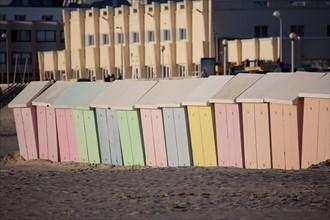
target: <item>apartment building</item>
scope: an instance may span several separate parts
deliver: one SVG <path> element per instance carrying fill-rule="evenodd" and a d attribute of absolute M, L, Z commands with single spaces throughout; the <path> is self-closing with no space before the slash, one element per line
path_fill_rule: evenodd
<path fill-rule="evenodd" d="M 38 79 L 39 75 L 37 51 L 41 51 L 60 50 L 64 48 L 64 35 L 61 15 L 62 7 L 44 7 L 40 8 L 32 7 L 18 7 L 2 5 L 0 7 L 0 75 L 1 73 L 0 83 L 4 83 L 7 82 L 7 72 L 8 70 L 11 83 L 15 78 L 16 82 L 22 80 L 24 75 L 26 80 Z"/>
<path fill-rule="evenodd" d="M 329 18 L 330 2 L 325 0 L 310 1 L 264 0 L 239 0 L 235 1 L 213 0 L 188 0 L 174 1 L 147 2 L 133 1 L 132 6 L 123 5 L 115 8 L 109 6 L 99 9 L 95 8 L 71 10 L 63 10 L 65 45 L 65 51 L 39 53 L 40 66 L 41 72 L 40 76 L 43 80 L 50 74 L 56 79 L 86 78 L 100 80 L 109 75 L 121 76 L 125 79 L 186 77 L 197 76 L 201 74 L 201 58 L 214 58 L 218 63 L 223 64 L 224 48 L 221 42 L 224 38 L 228 40 L 228 61 L 234 64 L 239 64 L 246 59 L 275 61 L 279 58 L 280 50 L 280 18 L 283 22 L 282 29 L 283 33 L 282 46 L 284 63 L 291 63 L 289 32 L 295 32 L 298 36 L 296 44 L 296 65 L 300 65 L 317 63 L 326 67 L 330 65 L 330 50 L 323 50 L 330 45 Z M 281 12 L 279 18 L 272 15 L 276 9 Z M 56 67 L 49 62 L 44 61 L 50 59 L 57 63 Z M 317 20 L 309 19 L 315 16 Z"/>

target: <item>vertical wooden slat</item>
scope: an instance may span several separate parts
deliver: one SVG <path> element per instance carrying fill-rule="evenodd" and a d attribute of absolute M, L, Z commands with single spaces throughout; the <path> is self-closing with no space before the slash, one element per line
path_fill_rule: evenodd
<path fill-rule="evenodd" d="M 48 160 L 49 159 L 48 154 L 48 149 L 47 132 L 46 107 L 42 106 L 37 106 L 36 108 L 37 114 L 37 118 L 38 118 L 37 122 L 38 126 L 38 138 L 39 154 L 39 158 Z"/>
<path fill-rule="evenodd" d="M 233 137 L 235 156 L 235 160 L 233 166 L 241 168 L 243 168 L 243 141 L 242 132 L 241 113 L 241 108 L 239 104 L 229 104 L 229 105 L 231 108 L 232 115 L 233 131 L 234 129 Z"/>
<path fill-rule="evenodd" d="M 131 145 L 131 141 L 129 132 L 129 127 L 127 118 L 126 111 L 116 111 L 116 113 L 118 121 L 118 125 L 120 133 L 120 139 L 122 148 L 123 162 L 125 166 L 129 166 L 134 165 L 133 155 Z"/>
<path fill-rule="evenodd" d="M 218 162 L 219 166 L 222 166 L 226 167 L 230 165 L 229 162 L 229 147 L 228 143 L 227 122 L 227 118 L 226 105 L 228 104 L 215 104 L 215 111 L 216 131 L 217 144 Z"/>
<path fill-rule="evenodd" d="M 228 142 L 229 160 L 229 166 L 235 166 L 236 161 L 235 142 L 235 138 L 234 115 L 234 110 L 232 106 L 233 105 L 227 104 L 226 106 L 227 112 L 226 110 L 227 116 L 227 134 Z"/>
<path fill-rule="evenodd" d="M 270 136 L 269 115 L 268 104 L 264 103 L 262 104 L 256 104 L 255 107 L 255 111 L 256 131 L 257 153 L 257 160 L 258 168 L 261 169 L 267 169 L 272 167 L 271 164 L 271 153 Z"/>
<path fill-rule="evenodd" d="M 143 131 L 143 135 L 145 151 L 146 160 L 146 164 L 149 166 L 156 166 L 156 155 L 154 143 L 154 133 L 152 123 L 152 118 L 151 111 L 153 110 L 147 109 L 142 109 L 140 110 L 141 116 L 141 120 Z"/>
<path fill-rule="evenodd" d="M 74 114 L 72 109 L 64 109 L 65 113 L 66 122 L 67 130 L 68 143 L 70 155 L 70 160 L 75 162 L 79 162 L 78 144 L 77 141 L 77 134 L 75 124 Z"/>
<path fill-rule="evenodd" d="M 178 155 L 178 160 L 179 166 L 188 166 L 192 165 L 191 150 L 188 122 L 186 109 L 183 107 L 179 108 L 173 108 L 174 119 L 175 123 L 176 143 Z"/>
<path fill-rule="evenodd" d="M 153 140 L 154 145 L 156 160 L 156 165 L 162 167 L 168 166 L 167 165 L 167 157 L 165 141 L 164 132 L 164 127 L 162 113 L 160 109 L 152 109 L 151 112 L 153 132 L 153 136 L 154 142 Z"/>
<path fill-rule="evenodd" d="M 75 123 L 76 133 L 78 149 L 79 158 L 79 162 L 88 163 L 89 163 L 88 156 L 88 151 L 87 147 L 86 136 L 84 120 L 83 114 L 82 110 L 73 110 Z"/>
<path fill-rule="evenodd" d="M 166 147 L 167 152 L 168 164 L 170 166 L 179 166 L 179 159 L 177 141 L 177 137 L 175 125 L 174 110 L 173 108 L 163 108 L 164 127 L 165 131 Z M 142 111 L 141 114 L 142 116 Z"/>
<path fill-rule="evenodd" d="M 14 114 L 16 129 L 18 141 L 19 147 L 19 151 L 21 156 L 26 160 L 28 160 L 28 153 L 26 143 L 26 139 L 24 129 L 23 120 L 22 115 L 21 108 L 14 108 L 13 110 Z"/>
<path fill-rule="evenodd" d="M 195 166 L 204 166 L 204 155 L 202 138 L 201 125 L 199 114 L 199 108 L 194 106 L 188 106 L 188 112 L 189 124 L 191 141 L 193 160 L 194 167 Z"/>
<path fill-rule="evenodd" d="M 257 168 L 256 139 L 255 117 L 255 104 L 245 103 L 242 104 L 243 116 L 243 135 L 244 139 L 245 165 L 246 168 L 256 169 Z"/>
<path fill-rule="evenodd" d="M 305 98 L 304 104 L 304 108 L 303 131 L 302 154 L 302 168 L 307 168 L 311 165 L 316 163 L 317 153 L 317 143 L 318 133 L 317 129 L 318 127 L 319 109 L 319 102 L 317 99 L 311 98 Z"/>
<path fill-rule="evenodd" d="M 34 106 L 32 107 L 21 108 L 23 121 L 25 135 L 26 139 L 26 143 L 28 155 L 28 160 L 34 159 L 38 159 L 38 145 L 37 126 L 37 119 L 36 110 Z"/>
<path fill-rule="evenodd" d="M 87 148 L 88 150 L 88 159 L 89 163 L 99 164 L 100 162 L 100 157 L 98 140 L 96 123 L 95 118 L 95 114 L 94 110 L 83 110 L 84 123 L 85 127 Z"/>
<path fill-rule="evenodd" d="M 318 145 L 317 158 L 316 163 L 318 163 L 326 160 L 330 158 L 330 136 L 329 138 L 330 132 L 330 99 L 319 99 L 319 115 L 318 122 L 319 120 L 318 131 Z"/>
<path fill-rule="evenodd" d="M 109 144 L 110 144 L 108 128 L 108 124 L 107 120 L 106 109 L 101 109 L 97 108 L 96 111 L 96 115 L 97 121 L 99 145 L 100 149 L 100 154 L 102 163 L 108 164 L 112 164 L 111 161 L 111 153 Z"/>
<path fill-rule="evenodd" d="M 139 113 L 136 109 L 131 111 L 127 111 L 127 118 L 129 127 L 129 131 L 131 142 L 132 152 L 134 161 L 134 165 L 138 165 L 143 166 L 145 165 L 144 152 L 144 148 L 142 135 L 142 131 Z"/>
<path fill-rule="evenodd" d="M 204 166 L 217 166 L 217 157 L 215 139 L 214 132 L 215 130 L 213 118 L 213 112 L 211 106 L 201 106 L 200 108 L 199 106 L 200 119 L 202 136 L 202 140 L 204 153 Z"/>
<path fill-rule="evenodd" d="M 66 126 L 67 121 L 65 111 L 65 109 L 55 109 L 56 118 L 56 122 L 57 132 L 58 138 L 59 156 L 61 162 L 66 162 L 71 161 L 69 146 L 68 135 L 67 124 Z"/>
<path fill-rule="evenodd" d="M 295 105 L 283 105 L 284 119 L 284 127 L 285 147 L 285 151 L 286 169 L 300 169 L 299 143 L 298 138 L 299 138 L 298 131 L 298 118 L 297 120 L 298 115 L 297 106 Z"/>
<path fill-rule="evenodd" d="M 272 152 L 273 168 L 281 169 L 285 169 L 286 165 L 285 164 L 285 149 L 284 132 L 284 128 L 283 105 L 281 104 L 270 103 L 270 120 L 271 132 Z"/>
<path fill-rule="evenodd" d="M 108 128 L 108 133 L 110 141 L 111 162 L 112 164 L 120 166 L 123 166 L 123 162 L 122 155 L 120 140 L 118 124 L 116 114 L 117 113 L 113 110 L 108 109 L 106 112 L 107 116 Z"/>
<path fill-rule="evenodd" d="M 47 107 L 46 109 L 47 129 L 47 135 L 48 147 L 48 151 L 49 155 L 48 156 L 50 161 L 57 162 L 61 161 L 59 159 L 58 140 L 57 133 L 56 121 L 56 117 L 55 110 L 52 108 Z"/>

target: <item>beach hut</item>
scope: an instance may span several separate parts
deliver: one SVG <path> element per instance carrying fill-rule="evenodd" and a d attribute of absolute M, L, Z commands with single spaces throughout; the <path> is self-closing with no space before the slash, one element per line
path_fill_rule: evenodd
<path fill-rule="evenodd" d="M 191 141 L 193 160 L 194 166 L 217 166 L 217 157 L 215 133 L 214 110 L 214 106 L 210 104 L 208 100 L 212 97 L 227 83 L 231 80 L 233 76 L 210 76 L 197 87 L 188 97 L 183 100 L 182 105 L 187 106 Z"/>
<path fill-rule="evenodd" d="M 191 166 L 192 162 L 189 130 L 188 126 L 187 113 L 186 109 L 180 103 L 201 83 L 207 79 L 201 78 L 196 78 L 194 79 L 168 80 L 162 80 L 155 86 L 143 97 L 136 103 L 135 107 L 140 109 L 146 158 L 146 164 L 150 166 Z"/>
<path fill-rule="evenodd" d="M 263 74 L 238 74 L 231 80 L 216 94 L 209 100 L 210 103 L 214 103 L 216 130 L 216 137 L 218 161 L 218 166 L 230 166 L 244 168 L 244 149 L 243 134 L 242 111 L 242 104 L 236 102 L 236 98 L 263 76 Z"/>
<path fill-rule="evenodd" d="M 63 144 L 64 140 L 66 140 L 62 137 L 67 135 L 66 129 L 57 129 L 57 120 L 60 120 L 60 118 L 56 118 L 55 109 L 49 107 L 59 95 L 67 89 L 73 83 L 58 81 L 49 88 L 34 100 L 32 103 L 36 108 L 37 115 L 38 135 L 39 157 L 41 159 L 46 159 L 50 160 L 54 162 L 63 161 L 70 161 L 69 147 L 68 144 Z M 61 135 L 57 136 L 59 132 Z"/>
<path fill-rule="evenodd" d="M 264 101 L 269 103 L 270 121 L 272 154 L 273 168 L 292 169 L 300 169 L 301 157 L 302 130 L 303 114 L 303 104 L 298 97 L 298 93 L 314 84 L 314 83 L 324 75 L 324 73 L 316 73 L 298 72 L 293 74 L 288 78 L 282 81 L 266 93 L 264 97 Z"/>
<path fill-rule="evenodd" d="M 299 95 L 303 100 L 304 108 L 303 117 L 302 150 L 302 159 L 301 168 L 307 168 L 313 164 L 316 164 L 325 160 L 330 159 L 330 140 L 329 136 L 330 132 L 330 73 L 328 73 L 322 77 L 314 83 L 302 89 Z"/>
<path fill-rule="evenodd" d="M 39 155 L 38 148 L 38 139 L 37 120 L 36 107 L 32 105 L 32 101 L 39 95 L 49 87 L 53 83 L 50 81 L 44 81 L 36 82 L 38 81 L 29 83 L 22 92 L 20 92 L 16 98 L 11 101 L 8 105 L 9 108 L 13 108 L 14 115 L 16 128 L 19 147 L 20 154 L 23 158 L 27 160 L 34 159 L 38 159 Z"/>
<path fill-rule="evenodd" d="M 73 145 L 69 145 L 69 148 L 75 148 L 77 145 L 79 162 L 90 163 L 100 163 L 100 155 L 99 151 L 97 129 L 94 110 L 90 108 L 91 101 L 106 88 L 111 85 L 110 83 L 94 82 L 77 82 L 72 85 L 55 100 L 51 106 L 51 107 L 57 109 L 54 111 L 62 114 L 62 119 L 64 116 L 67 122 L 57 124 L 58 129 L 64 129 L 67 127 L 68 136 L 73 134 L 77 139 L 68 139 L 69 144 L 71 140 Z M 74 124 L 71 124 L 73 120 Z"/>
<path fill-rule="evenodd" d="M 244 148 L 244 156 L 245 168 L 262 169 L 272 168 L 272 161 L 270 131 L 269 108 L 268 103 L 263 102 L 265 95 L 274 87 L 281 89 L 277 85 L 289 78 L 293 74 L 289 73 L 268 73 L 259 80 L 239 96 L 236 100 L 238 103 L 242 103 L 243 134 Z"/>
<path fill-rule="evenodd" d="M 108 120 L 107 125 L 101 122 L 99 126 L 108 127 L 106 135 L 105 133 L 99 135 L 102 136 L 102 143 L 101 148 L 104 153 L 104 158 L 112 158 L 112 163 L 117 162 L 113 160 L 117 160 L 120 161 L 121 156 L 120 153 L 122 154 L 122 162 L 119 164 L 124 166 L 138 165 L 145 166 L 144 148 L 140 117 L 140 113 L 134 106 L 138 100 L 148 92 L 158 81 L 141 81 L 125 80 L 123 81 L 115 82 L 114 85 L 108 88 L 104 91 L 92 102 L 91 106 L 95 107 L 99 113 L 103 111 L 100 109 L 106 109 L 107 119 L 112 116 L 111 120 Z M 120 145 L 118 142 L 118 129 L 119 133 Z M 110 140 L 109 144 L 106 144 L 107 140 Z M 108 124 L 112 122 L 112 126 Z M 121 145 L 121 153 L 119 148 Z"/>

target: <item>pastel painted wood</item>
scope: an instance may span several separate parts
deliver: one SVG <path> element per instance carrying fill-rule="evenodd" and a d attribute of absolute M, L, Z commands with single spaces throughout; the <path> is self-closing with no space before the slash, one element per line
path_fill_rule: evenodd
<path fill-rule="evenodd" d="M 242 109 L 242 104 L 236 102 L 236 98 L 264 76 L 261 74 L 238 74 L 231 80 L 216 94 L 210 99 L 210 103 L 215 103 L 216 136 L 217 143 L 218 161 L 219 166 L 231 166 L 243 168 L 244 166 L 244 149 L 243 132 Z"/>
<path fill-rule="evenodd" d="M 322 161 L 324 161 L 330 158 L 330 143 L 329 136 L 330 130 L 329 126 L 330 122 L 330 111 L 329 113 L 330 105 L 330 74 L 328 73 L 307 87 L 303 88 L 301 92 L 299 93 L 299 97 L 302 97 L 304 105 L 303 118 L 302 152 L 301 165 L 302 168 L 307 168 L 313 164 L 316 164 Z"/>
<path fill-rule="evenodd" d="M 258 168 L 257 157 L 257 148 L 256 133 L 255 112 L 255 104 L 249 103 L 244 103 L 242 104 L 243 116 L 243 126 L 244 148 L 244 152 L 245 168 L 256 169 Z"/>
<path fill-rule="evenodd" d="M 219 92 L 222 88 L 227 83 L 232 79 L 232 76 L 215 76 L 208 78 L 199 85 L 188 97 L 183 100 L 182 104 L 188 106 L 189 121 L 191 141 L 194 163 L 201 166 L 217 166 L 217 154 L 215 142 L 215 130 L 214 111 L 213 106 L 209 106 L 209 99 Z M 192 137 L 198 133 L 202 134 L 201 135 L 201 140 L 198 138 L 194 138 Z M 199 155 L 200 147 L 203 152 L 202 159 Z M 195 106 L 192 108 L 189 106 Z M 195 159 L 197 160 L 195 163 Z"/>
<path fill-rule="evenodd" d="M 112 164 L 111 159 L 110 141 L 108 131 L 108 124 L 107 120 L 106 109 L 101 109 L 97 108 L 96 111 L 97 122 L 99 139 L 100 152 L 101 158 L 101 162 L 105 164 Z"/>
<path fill-rule="evenodd" d="M 38 126 L 36 108 L 32 106 L 32 101 L 37 97 L 51 85 L 51 82 L 47 81 L 41 82 L 32 82 L 23 89 L 8 105 L 9 108 L 23 108 L 19 110 L 14 110 L 15 120 L 18 137 L 18 141 L 20 150 L 20 152 L 25 159 L 37 159 L 39 156 L 38 133 Z"/>
<path fill-rule="evenodd" d="M 56 126 L 62 128 L 57 130 L 58 134 L 58 143 L 59 149 L 60 155 L 59 153 L 60 161 L 62 162 L 66 162 L 71 161 L 70 159 L 70 155 L 68 137 L 68 131 L 66 123 L 66 118 L 65 109 L 53 109 L 55 110 L 56 118 Z"/>
<path fill-rule="evenodd" d="M 83 112 L 82 110 L 73 110 L 76 134 L 78 150 L 79 160 L 79 162 L 88 163 L 89 163 L 88 151 L 86 137 L 85 125 L 84 121 Z"/>
<path fill-rule="evenodd" d="M 76 135 L 76 130 L 74 118 L 74 114 L 72 109 L 64 109 L 65 113 L 66 121 L 67 133 L 69 150 L 70 154 L 70 161 L 79 162 L 78 147 Z M 58 126 L 58 128 L 62 128 L 60 127 Z M 60 136 L 59 137 L 60 139 Z"/>
<path fill-rule="evenodd" d="M 116 116 L 116 112 L 113 110 L 107 109 L 106 111 L 107 115 L 108 129 L 110 145 L 111 157 L 111 163 L 114 165 L 123 166 L 122 151 L 121 152 L 120 136 L 119 131 L 117 118 Z"/>
<path fill-rule="evenodd" d="M 95 116 L 95 112 L 93 111 L 87 110 L 83 110 L 84 124 L 86 135 L 85 134 L 86 139 L 88 155 L 88 159 L 89 163 L 93 163 L 96 164 L 100 163 L 100 157 L 98 140 L 96 123 Z"/>
<path fill-rule="evenodd" d="M 55 109 L 47 107 L 46 109 L 46 113 L 47 127 L 46 125 L 47 136 L 48 156 L 49 160 L 53 161 L 54 162 L 59 162 L 60 160 L 59 156 L 58 141 L 57 131 L 56 120 Z"/>
<path fill-rule="evenodd" d="M 38 133 L 38 138 L 39 154 L 39 158 L 42 159 L 48 160 L 49 159 L 48 148 L 47 129 L 47 119 L 46 121 L 47 116 L 46 111 L 46 107 L 42 106 L 36 106 L 37 115 Z"/>

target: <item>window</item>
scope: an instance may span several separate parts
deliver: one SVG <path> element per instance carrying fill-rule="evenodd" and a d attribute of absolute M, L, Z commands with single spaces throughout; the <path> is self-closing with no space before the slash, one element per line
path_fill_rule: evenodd
<path fill-rule="evenodd" d="M 148 31 L 148 42 L 154 42 L 155 40 L 155 38 L 154 31 Z"/>
<path fill-rule="evenodd" d="M 164 41 L 170 41 L 170 30 L 164 30 L 163 34 L 164 32 Z"/>
<path fill-rule="evenodd" d="M 92 16 L 92 12 L 89 12 L 88 15 L 90 18 Z"/>
<path fill-rule="evenodd" d="M 31 31 L 29 30 L 12 30 L 12 42 L 31 42 Z"/>
<path fill-rule="evenodd" d="M 5 42 L 6 40 L 6 38 L 1 36 L 3 35 L 1 34 L 6 34 L 6 30 L 0 30 L 0 42 Z"/>
<path fill-rule="evenodd" d="M 153 10 L 152 6 L 151 8 L 150 6 L 148 9 L 148 12 L 152 12 Z"/>
<path fill-rule="evenodd" d="M 26 20 L 26 16 L 24 15 L 15 15 L 14 20 L 19 21 L 25 21 Z"/>
<path fill-rule="evenodd" d="M 330 38 L 330 25 L 327 25 L 327 36 L 329 36 Z"/>
<path fill-rule="evenodd" d="M 168 10 L 168 6 L 164 6 L 164 11 L 167 11 Z"/>
<path fill-rule="evenodd" d="M 42 21 L 52 21 L 53 20 L 53 16 L 44 15 L 43 17 L 42 15 Z"/>
<path fill-rule="evenodd" d="M 94 44 L 94 36 L 92 35 L 87 35 L 87 46 L 93 46 Z"/>
<path fill-rule="evenodd" d="M 137 13 L 137 9 L 135 7 L 133 10 L 133 13 Z"/>
<path fill-rule="evenodd" d="M 0 14 L 0 21 L 5 21 L 6 19 L 6 15 Z"/>
<path fill-rule="evenodd" d="M 263 8 L 271 6 L 270 5 L 269 1 L 257 0 L 253 1 L 253 3 L 254 7 L 259 8 Z"/>
<path fill-rule="evenodd" d="M 103 11 L 103 16 L 107 16 L 107 11 Z"/>
<path fill-rule="evenodd" d="M 292 32 L 296 34 L 297 36 L 304 37 L 304 26 L 302 25 L 292 25 L 290 29 L 290 32 Z"/>
<path fill-rule="evenodd" d="M 37 42 L 54 42 L 56 41 L 55 32 L 56 31 L 37 31 Z"/>
<path fill-rule="evenodd" d="M 195 76 L 198 76 L 201 71 L 201 65 L 199 64 L 194 64 Z"/>
<path fill-rule="evenodd" d="M 65 40 L 64 31 L 60 31 L 60 40 L 61 42 L 65 42 Z"/>
<path fill-rule="evenodd" d="M 118 14 L 122 14 L 122 10 L 118 10 Z"/>
<path fill-rule="evenodd" d="M 268 37 L 268 26 L 255 26 L 255 36 L 253 37 L 260 38 Z"/>
<path fill-rule="evenodd" d="M 293 7 L 305 7 L 306 6 L 306 2 L 304 1 L 290 1 L 290 5 Z"/>
<path fill-rule="evenodd" d="M 104 45 L 109 45 L 109 35 L 107 34 L 102 34 L 101 37 L 101 44 Z"/>
<path fill-rule="evenodd" d="M 123 34 L 121 33 L 117 33 L 117 44 L 123 44 L 124 42 Z"/>
<path fill-rule="evenodd" d="M 178 67 L 179 77 L 185 77 L 186 75 L 185 66 L 183 65 L 179 65 Z"/>
<path fill-rule="evenodd" d="M 0 52 L 0 64 L 6 64 L 6 53 L 4 52 Z"/>
<path fill-rule="evenodd" d="M 147 78 L 150 79 L 154 78 L 154 74 L 153 67 L 152 66 L 148 66 L 147 69 Z"/>
<path fill-rule="evenodd" d="M 186 38 L 186 29 L 184 28 L 180 28 L 179 31 L 179 39 L 181 40 L 185 40 Z"/>
<path fill-rule="evenodd" d="M 184 9 L 185 8 L 184 4 L 181 4 L 180 7 L 180 9 Z"/>
<path fill-rule="evenodd" d="M 132 42 L 134 43 L 138 43 L 139 41 L 139 33 L 137 32 L 133 32 L 132 35 Z"/>
<path fill-rule="evenodd" d="M 12 64 L 15 64 L 17 59 L 17 64 L 24 64 L 26 63 L 26 59 L 28 64 L 31 64 L 31 53 L 27 52 L 13 52 L 12 55 Z"/>

